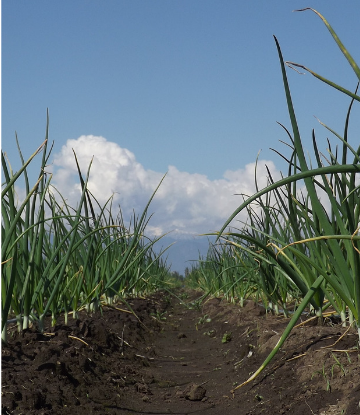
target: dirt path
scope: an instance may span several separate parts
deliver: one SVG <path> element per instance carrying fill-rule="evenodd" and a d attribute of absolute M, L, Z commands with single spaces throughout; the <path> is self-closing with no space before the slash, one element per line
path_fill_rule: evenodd
<path fill-rule="evenodd" d="M 150 299 L 135 299 L 130 303 L 138 318 L 126 311 L 126 305 L 120 305 L 115 309 L 105 309 L 103 315 L 90 316 L 83 313 L 78 320 L 70 320 L 70 326 L 63 326 L 60 320 L 57 327 L 48 329 L 46 334 L 40 335 L 30 330 L 19 336 L 15 331 L 9 345 L 2 348 L 2 414 L 9 414 L 179 414 L 250 415 L 260 414 L 329 415 L 341 414 L 352 415 L 359 414 L 360 388 L 359 351 L 352 348 L 356 343 L 355 331 L 350 330 L 340 339 L 345 329 L 329 320 L 327 325 L 302 327 L 294 331 L 277 357 L 257 380 L 232 394 L 231 389 L 243 382 L 258 368 L 266 355 L 276 343 L 286 323 L 285 319 L 263 314 L 264 310 L 250 301 L 243 309 L 214 298 L 197 308 L 194 293 L 184 300 L 188 305 L 184 306 L 179 300 L 161 292 Z"/>

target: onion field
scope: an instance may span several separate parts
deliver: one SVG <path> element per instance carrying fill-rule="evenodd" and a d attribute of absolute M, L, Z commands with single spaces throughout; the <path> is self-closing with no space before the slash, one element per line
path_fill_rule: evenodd
<path fill-rule="evenodd" d="M 4 413 L 96 413 L 180 413 L 205 412 L 241 414 L 282 413 L 304 414 L 308 408 L 320 415 L 336 412 L 321 412 L 332 388 L 337 391 L 338 410 L 350 415 L 358 403 L 360 328 L 360 151 L 359 132 L 351 134 L 352 117 L 359 103 L 358 85 L 351 91 L 300 64 L 284 60 L 279 42 L 275 37 L 291 129 L 279 124 L 284 135 L 283 150 L 273 150 L 288 166 L 280 180 L 274 180 L 269 168 L 267 187 L 259 189 L 256 168 L 254 174 L 256 194 L 239 196 L 239 206 L 217 232 L 203 234 L 216 236 L 216 243 L 210 243 L 207 257 L 198 257 L 183 283 L 175 278 L 163 255 L 167 248 L 158 254 L 153 246 L 160 239 L 148 237 L 149 207 L 165 175 L 141 213 L 125 219 L 111 197 L 102 206 L 88 188 L 91 166 L 82 171 L 75 153 L 79 184 L 78 204 L 72 207 L 52 184 L 52 175 L 47 169 L 51 156 L 48 116 L 44 141 L 29 159 L 25 160 L 16 137 L 22 167 L 16 173 L 2 151 L 1 316 L 4 380 L 3 387 Z M 347 114 L 341 132 L 319 121 L 329 139 L 319 140 L 313 129 L 311 154 L 304 148 L 287 74 L 293 70 L 304 71 L 348 98 Z M 360 82 L 360 68 L 325 18 L 314 9 L 302 9 L 317 15 Z M 40 166 L 36 183 L 29 183 L 29 164 Z M 290 371 L 294 386 L 286 403 L 286 388 Z M 236 219 L 240 212 L 246 212 L 246 220 L 241 222 Z M 19 189 L 25 189 L 25 197 L 18 197 Z M 308 365 L 299 365 L 300 359 L 307 359 Z"/>

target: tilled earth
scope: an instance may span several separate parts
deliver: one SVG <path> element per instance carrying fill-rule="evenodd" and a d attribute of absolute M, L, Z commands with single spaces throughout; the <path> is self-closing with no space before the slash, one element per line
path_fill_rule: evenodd
<path fill-rule="evenodd" d="M 14 328 L 9 327 L 9 343 L 2 347 L 2 414 L 79 414 L 181 414 L 246 415 L 265 414 L 320 415 L 360 415 L 360 351 L 356 349 L 357 339 L 355 330 L 343 328 L 334 320 L 328 320 L 321 326 L 314 320 L 293 330 L 282 349 L 266 369 L 252 382 L 233 392 L 235 387 L 245 381 L 260 365 L 278 340 L 287 322 L 284 318 L 266 314 L 263 308 L 250 301 L 242 308 L 217 299 L 210 299 L 200 306 L 196 301 L 196 293 L 177 292 L 183 300 L 166 293 L 158 293 L 150 298 L 129 300 L 130 309 L 124 304 L 119 304 L 114 308 L 104 307 L 102 313 L 91 315 L 81 312 L 78 320 L 71 319 L 66 327 L 60 318 L 56 327 L 48 326 L 42 335 L 31 329 L 19 335 Z"/>

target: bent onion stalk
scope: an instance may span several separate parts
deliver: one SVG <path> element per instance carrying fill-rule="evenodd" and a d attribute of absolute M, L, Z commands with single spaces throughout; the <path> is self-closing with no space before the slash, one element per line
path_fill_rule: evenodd
<path fill-rule="evenodd" d="M 279 304 L 283 301 L 296 300 L 300 304 L 279 342 L 258 370 L 245 382 L 235 389 L 250 383 L 268 365 L 288 336 L 301 312 L 310 304 L 319 317 L 330 304 L 342 318 L 342 323 L 346 324 L 346 310 L 349 323 L 355 320 L 360 340 L 360 188 L 359 184 L 360 166 L 360 147 L 354 148 L 350 145 L 348 136 L 351 111 L 355 102 L 360 100 L 357 90 L 353 93 L 298 64 L 284 62 L 279 43 L 275 37 L 280 63 L 288 110 L 292 129 L 291 133 L 284 127 L 291 142 L 288 146 L 292 152 L 289 157 L 276 151 L 289 164 L 287 176 L 275 182 L 268 170 L 269 180 L 267 187 L 261 190 L 257 188 L 256 169 L 255 174 L 256 193 L 251 196 L 242 195 L 245 201 L 232 213 L 217 234 L 217 242 L 222 241 L 218 251 L 226 255 L 227 246 L 232 246 L 237 252 L 241 252 L 242 262 L 237 262 L 239 269 L 246 264 L 249 270 L 253 266 L 254 297 L 263 299 L 263 304 Z M 328 141 L 328 153 L 326 157 L 320 153 L 314 131 L 312 137 L 315 160 L 314 166 L 306 160 L 286 73 L 286 64 L 291 67 L 302 67 L 317 78 L 351 98 L 345 122 L 343 134 L 339 134 L 323 123 L 320 123 L 340 141 L 340 149 L 333 149 Z M 319 12 L 312 10 L 322 19 L 360 81 L 360 72 L 359 68 L 328 22 Z M 240 230 L 231 229 L 225 232 L 239 213 L 246 210 L 248 219 Z M 236 255 L 232 255 L 233 261 L 230 269 L 236 269 Z M 284 294 L 284 288 L 292 291 L 292 297 Z M 220 264 L 222 259 L 212 260 L 212 264 Z M 214 283 L 209 281 L 206 290 Z M 300 184 L 305 186 L 300 193 Z M 196 275 L 195 269 L 189 276 Z M 234 292 L 241 291 L 234 286 Z"/>

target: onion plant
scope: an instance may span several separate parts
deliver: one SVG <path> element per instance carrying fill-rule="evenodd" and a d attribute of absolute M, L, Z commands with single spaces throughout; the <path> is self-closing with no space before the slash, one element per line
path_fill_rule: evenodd
<path fill-rule="evenodd" d="M 261 288 L 269 298 L 275 294 L 275 301 L 287 302 L 286 289 L 290 287 L 296 292 L 301 292 L 302 301 L 277 344 L 267 359 L 253 375 L 237 389 L 255 378 L 266 366 L 282 345 L 304 309 L 310 304 L 320 317 L 325 308 L 332 305 L 342 317 L 343 323 L 355 321 L 360 335 L 360 190 L 359 182 L 360 170 L 360 147 L 353 148 L 348 135 L 351 111 L 355 101 L 360 100 L 357 90 L 353 93 L 303 66 L 292 62 L 285 62 L 278 41 L 274 38 L 279 56 L 287 104 L 291 123 L 291 132 L 285 129 L 290 141 L 291 154 L 287 156 L 278 152 L 288 163 L 288 175 L 277 182 L 273 181 L 270 171 L 268 186 L 245 200 L 228 219 L 217 235 L 222 238 L 229 244 L 244 251 L 258 262 L 263 282 Z M 345 123 L 343 135 L 322 124 L 338 140 L 339 145 L 333 148 L 328 141 L 328 153 L 326 157 L 320 152 L 314 131 L 312 132 L 313 154 L 312 162 L 307 161 L 296 118 L 287 78 L 286 65 L 292 68 L 301 67 L 325 83 L 348 95 L 351 99 Z M 360 81 L 360 69 L 325 18 L 318 11 L 313 10 L 323 21 Z M 224 232 L 240 211 L 247 209 L 249 220 L 241 231 Z"/>
<path fill-rule="evenodd" d="M 230 302 L 233 302 L 238 299 L 241 307 L 246 299 L 250 297 L 261 296 L 258 290 L 258 263 L 245 253 L 228 244 L 221 244 L 219 245 L 210 245 L 206 258 L 200 257 L 196 265 L 192 267 L 186 280 L 186 285 L 190 288 L 195 289 L 199 289 L 204 292 L 202 299 L 203 300 L 209 296 L 222 296 Z"/>
<path fill-rule="evenodd" d="M 145 231 L 149 218 L 147 214 L 149 206 L 157 190 L 152 195 L 140 217 L 134 214 L 128 226 L 125 225 L 120 208 L 118 214 L 114 217 L 111 198 L 102 207 L 87 187 L 91 164 L 84 179 L 74 152 L 81 188 L 77 208 L 70 207 L 65 199 L 51 184 L 52 175 L 45 172 L 52 148 L 48 149 L 48 122 L 45 141 L 33 155 L 25 163 L 18 143 L 22 166 L 18 172 L 14 174 L 8 161 L 2 152 L 2 167 L 5 180 L 2 191 L 2 295 L 2 339 L 6 341 L 6 328 L 9 315 L 14 314 L 20 330 L 28 328 L 30 321 L 35 322 L 40 330 L 44 330 L 44 318 L 50 314 L 54 325 L 60 313 L 65 312 L 65 322 L 71 310 L 76 318 L 78 310 L 84 307 L 89 311 L 98 309 L 104 301 L 112 302 L 116 296 L 136 295 L 169 286 L 170 282 L 170 272 L 165 263 L 153 249 L 153 245 L 156 241 L 145 237 Z M 39 177 L 34 186 L 30 187 L 27 167 L 40 151 L 42 155 Z M 15 185 L 21 177 L 24 177 L 26 196 L 22 203 L 17 203 Z"/>

